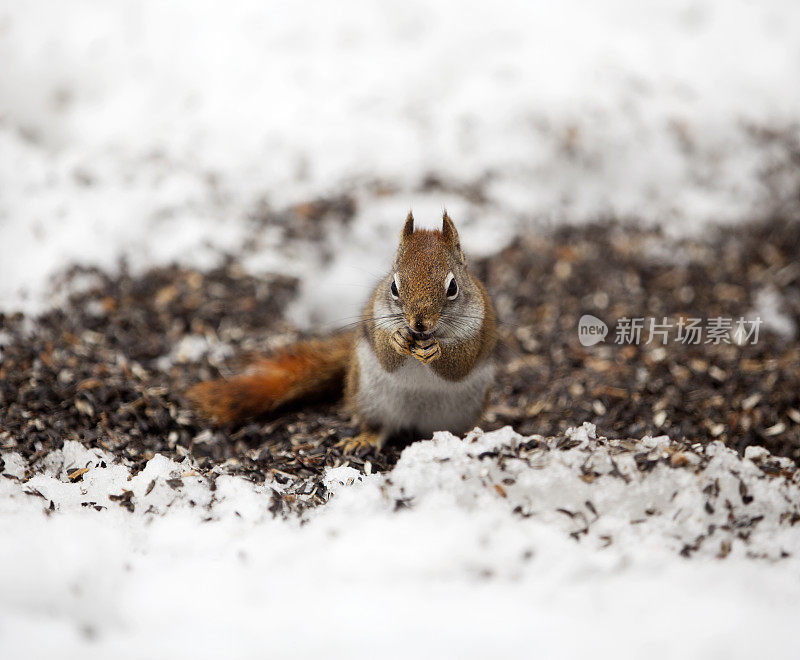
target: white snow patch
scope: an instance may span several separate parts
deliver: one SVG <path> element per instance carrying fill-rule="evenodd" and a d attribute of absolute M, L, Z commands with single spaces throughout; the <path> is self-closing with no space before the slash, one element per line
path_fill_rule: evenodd
<path fill-rule="evenodd" d="M 770 286 L 760 289 L 756 295 L 754 307 L 750 315 L 751 319 L 760 318 L 764 329 L 772 330 L 781 337 L 785 339 L 794 339 L 797 329 L 793 319 L 785 312 L 782 295 L 776 288 Z"/>
<path fill-rule="evenodd" d="M 228 345 L 199 334 L 189 334 L 183 336 L 173 347 L 169 355 L 159 358 L 157 364 L 160 369 L 166 370 L 174 364 L 181 364 L 189 362 L 196 362 L 208 356 L 215 363 L 230 357 L 233 353 L 233 349 Z"/>
<path fill-rule="evenodd" d="M 618 658 L 793 656 L 800 582 L 800 525 L 790 523 L 800 512 L 800 479 L 768 476 L 753 463 L 717 442 L 710 446 L 697 467 L 673 469 L 663 462 L 641 472 L 632 457 L 642 451 L 655 460 L 675 449 L 659 439 L 637 442 L 597 439 L 591 424 L 569 431 L 570 450 L 556 449 L 561 441 L 522 437 L 508 428 L 485 434 L 476 429 L 463 440 L 444 432 L 406 448 L 392 472 L 365 476 L 346 466 L 326 471 L 325 480 L 333 499 L 298 519 L 274 518 L 269 511 L 274 484 L 253 484 L 239 477 L 218 476 L 214 491 L 187 459 L 180 464 L 157 455 L 136 476 L 106 453 L 71 442 L 44 459 L 45 469 L 26 482 L 0 477 L 0 634 L 7 655 L 78 657 L 169 658 L 214 654 L 237 658 L 267 653 L 271 657 L 375 657 L 441 656 L 478 657 L 501 655 Z M 132 513 L 108 498 L 131 490 Z M 66 470 L 89 466 L 81 481 L 70 483 Z M 6 465 L 19 465 L 19 456 L 5 453 Z M 686 545 L 697 546 L 686 558 L 679 554 Z"/>
<path fill-rule="evenodd" d="M 765 448 L 760 446 L 752 445 L 745 448 L 744 455 L 746 459 L 756 462 L 760 462 L 770 456 L 770 452 Z"/>
<path fill-rule="evenodd" d="M 3 453 L 2 457 L 4 461 L 3 474 L 7 474 L 23 480 L 26 466 L 26 462 L 20 454 L 16 452 Z"/>

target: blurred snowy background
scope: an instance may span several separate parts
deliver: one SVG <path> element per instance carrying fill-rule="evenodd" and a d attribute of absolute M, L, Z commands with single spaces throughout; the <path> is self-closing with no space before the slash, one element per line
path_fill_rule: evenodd
<path fill-rule="evenodd" d="M 39 309 L 47 300 L 49 275 L 71 261 L 114 268 L 122 255 L 136 268 L 171 260 L 206 266 L 254 239 L 251 218 L 266 206 L 275 209 L 346 189 L 359 199 L 356 222 L 327 238 L 340 256 L 322 273 L 310 254 L 288 255 L 271 242 L 268 229 L 257 234 L 258 254 L 247 262 L 252 271 L 281 269 L 303 274 L 310 282 L 294 316 L 308 326 L 358 306 L 360 292 L 326 307 L 332 293 L 363 282 L 364 270 L 382 272 L 401 218 L 411 205 L 422 223 L 434 223 L 445 203 L 463 227 L 468 247 L 483 254 L 499 249 L 520 225 L 616 217 L 657 224 L 674 233 L 698 232 L 710 221 L 729 222 L 749 217 L 753 210 L 778 206 L 799 176 L 786 168 L 782 144 L 763 135 L 797 131 L 800 98 L 800 4 L 787 0 L 732 2 L 726 0 L 510 2 L 310 2 L 299 5 L 259 2 L 53 1 L 0 2 L 0 306 L 4 309 Z"/>
<path fill-rule="evenodd" d="M 74 263 L 115 271 L 124 259 L 134 273 L 173 262 L 207 269 L 235 253 L 248 272 L 298 274 L 303 285 L 290 313 L 300 327 L 318 328 L 356 312 L 370 278 L 383 271 L 408 207 L 424 225 L 434 224 L 447 204 L 472 255 L 492 255 L 522 231 L 613 218 L 657 227 L 670 236 L 698 235 L 711 225 L 779 215 L 800 188 L 800 175 L 786 147 L 800 139 L 800 4 L 794 0 L 631 0 L 360 2 L 0 0 L 0 312 L 36 313 L 57 302 L 50 278 Z M 679 473 L 661 465 L 640 476 L 632 459 L 619 462 L 631 485 L 604 462 L 594 490 L 588 491 L 579 451 L 551 454 L 534 471 L 488 473 L 477 454 L 521 442 L 508 430 L 468 445 L 447 435 L 409 447 L 393 473 L 365 475 L 345 467 L 325 476 L 335 499 L 301 519 L 272 518 L 265 505 L 277 483 L 254 485 L 239 477 L 199 478 L 189 456 L 181 464 L 156 456 L 138 476 L 111 454 L 72 442 L 45 457 L 32 480 L 27 461 L 7 445 L 0 488 L 0 649 L 16 657 L 201 657 L 205 653 L 251 657 L 343 656 L 429 656 L 558 655 L 609 657 L 792 657 L 800 591 L 798 564 L 797 483 L 765 481 L 758 451 L 744 459 L 718 445 Z M 263 215 L 343 192 L 357 201 L 351 223 L 324 225 L 324 252 L 302 242 L 287 245 Z M 690 561 L 680 549 L 729 521 L 725 498 L 741 509 L 749 491 L 758 497 L 745 525 L 750 545 L 705 544 Z M 570 535 L 593 517 L 589 496 L 603 518 L 579 545 Z M 576 435 L 588 453 L 605 451 L 585 427 Z M 108 501 L 130 488 L 135 514 Z M 659 453 L 663 440 L 645 439 L 630 451 Z M 79 466 L 91 467 L 79 482 L 67 475 Z M 716 481 L 718 502 L 705 505 Z M 769 462 L 775 475 L 790 467 Z"/>

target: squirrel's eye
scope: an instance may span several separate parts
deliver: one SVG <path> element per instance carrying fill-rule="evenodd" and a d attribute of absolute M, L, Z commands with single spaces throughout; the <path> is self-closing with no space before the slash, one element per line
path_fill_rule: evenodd
<path fill-rule="evenodd" d="M 446 294 L 448 299 L 455 299 L 458 294 L 458 286 L 452 273 L 448 273 L 448 276 L 446 282 Z"/>
<path fill-rule="evenodd" d="M 392 281 L 390 286 L 390 290 L 391 294 L 394 299 L 398 299 L 399 297 L 399 293 L 397 283 L 397 276 L 395 276 L 395 277 Z"/>

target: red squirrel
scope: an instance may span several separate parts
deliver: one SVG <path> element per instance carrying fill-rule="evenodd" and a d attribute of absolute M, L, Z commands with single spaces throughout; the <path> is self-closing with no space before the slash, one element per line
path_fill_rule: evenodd
<path fill-rule="evenodd" d="M 365 306 L 357 330 L 328 338 L 297 343 L 271 356 L 260 359 L 243 375 L 201 383 L 191 388 L 186 395 L 203 414 L 221 423 L 239 421 L 308 399 L 344 393 L 345 407 L 360 425 L 359 435 L 341 442 L 346 453 L 362 448 L 381 449 L 388 438 L 406 433 L 429 437 L 437 429 L 462 434 L 471 429 L 483 412 L 494 377 L 495 315 L 489 296 L 480 281 L 469 272 L 454 223 L 445 210 L 441 230 L 415 230 L 412 212 L 407 215 L 391 271 L 380 281 Z"/>

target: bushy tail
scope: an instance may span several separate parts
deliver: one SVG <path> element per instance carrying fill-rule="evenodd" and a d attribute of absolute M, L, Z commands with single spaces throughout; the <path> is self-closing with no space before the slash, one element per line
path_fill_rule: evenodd
<path fill-rule="evenodd" d="M 346 333 L 325 339 L 300 342 L 272 356 L 258 359 L 244 374 L 228 379 L 220 379 L 197 384 L 187 392 L 187 396 L 200 412 L 220 423 L 239 421 L 275 410 L 285 405 L 302 401 L 339 395 L 342 391 L 346 369 L 355 340 L 355 333 Z"/>

